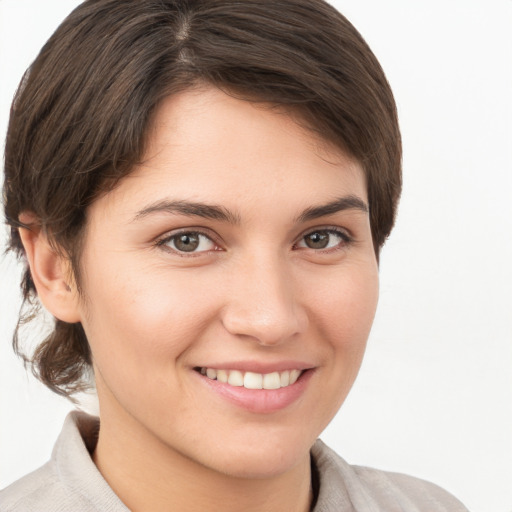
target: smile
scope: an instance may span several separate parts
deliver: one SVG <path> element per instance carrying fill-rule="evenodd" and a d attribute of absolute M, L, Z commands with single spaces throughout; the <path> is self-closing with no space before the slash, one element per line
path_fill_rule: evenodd
<path fill-rule="evenodd" d="M 293 385 L 303 372 L 297 369 L 288 370 L 280 372 L 276 371 L 271 373 L 262 374 L 247 371 L 218 369 L 208 368 L 203 367 L 198 370 L 201 374 L 212 380 L 216 380 L 234 387 L 243 387 L 247 389 L 258 389 L 273 390 L 287 387 Z"/>

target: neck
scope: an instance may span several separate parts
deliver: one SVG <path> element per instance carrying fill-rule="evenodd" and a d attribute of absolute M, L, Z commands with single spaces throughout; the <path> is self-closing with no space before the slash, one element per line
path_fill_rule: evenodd
<path fill-rule="evenodd" d="M 227 475 L 204 466 L 180 453 L 163 443 L 132 417 L 128 415 L 121 417 L 102 413 L 99 439 L 92 459 L 112 489 L 132 512 L 152 511 L 161 512 L 176 510 L 221 512 L 258 511 L 268 512 L 290 510 L 301 512 L 309 512 L 312 500 L 310 460 L 309 454 L 297 465 L 285 473 L 265 478 L 255 478 Z"/>

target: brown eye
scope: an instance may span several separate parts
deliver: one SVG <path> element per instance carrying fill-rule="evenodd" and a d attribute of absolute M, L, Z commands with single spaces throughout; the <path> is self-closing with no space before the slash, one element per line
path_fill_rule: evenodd
<path fill-rule="evenodd" d="M 329 243 L 330 237 L 330 233 L 323 231 L 318 231 L 309 234 L 304 237 L 304 240 L 307 247 L 314 249 L 323 249 L 327 247 Z"/>
<path fill-rule="evenodd" d="M 332 249 L 336 248 L 338 246 L 342 246 L 350 242 L 349 236 L 343 232 L 335 229 L 322 229 L 320 230 L 313 231 L 303 236 L 301 240 L 297 243 L 296 247 L 300 248 L 304 248 L 317 250 Z"/>
<path fill-rule="evenodd" d="M 165 246 L 177 252 L 186 253 L 197 253 L 215 250 L 215 243 L 207 236 L 198 232 L 184 232 L 173 235 L 162 241 L 159 245 Z"/>
<path fill-rule="evenodd" d="M 185 252 L 192 252 L 196 250 L 199 246 L 200 241 L 198 234 L 189 233 L 179 235 L 174 238 L 174 245 L 177 250 Z"/>

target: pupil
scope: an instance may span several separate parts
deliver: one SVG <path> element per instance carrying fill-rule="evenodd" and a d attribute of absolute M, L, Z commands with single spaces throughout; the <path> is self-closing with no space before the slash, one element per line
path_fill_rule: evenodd
<path fill-rule="evenodd" d="M 183 234 L 179 236 L 175 241 L 175 245 L 178 250 L 186 252 L 191 252 L 195 250 L 199 245 L 199 236 L 194 234 Z"/>
<path fill-rule="evenodd" d="M 311 248 L 320 249 L 324 248 L 328 245 L 329 239 L 329 235 L 324 232 L 316 232 L 312 233 L 306 237 L 306 245 Z"/>

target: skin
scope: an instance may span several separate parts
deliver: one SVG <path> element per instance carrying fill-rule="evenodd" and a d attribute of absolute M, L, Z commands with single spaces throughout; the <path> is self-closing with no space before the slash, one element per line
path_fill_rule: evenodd
<path fill-rule="evenodd" d="M 379 274 L 366 210 L 354 206 L 310 219 L 302 212 L 347 197 L 368 203 L 364 175 L 359 164 L 298 125 L 291 116 L 264 105 L 240 101 L 212 88 L 185 91 L 165 100 L 156 112 L 143 162 L 111 192 L 98 199 L 89 209 L 82 262 L 84 298 L 78 296 L 72 283 L 68 290 L 69 268 L 36 231 L 21 230 L 41 300 L 54 315 L 68 321 L 81 321 L 91 346 L 100 407 L 101 427 L 94 461 L 111 487 L 131 510 L 307 511 L 311 502 L 309 449 L 344 401 L 359 370 L 377 304 Z M 309 369 L 309 379 L 300 396 L 289 405 L 274 412 L 257 413 L 235 405 L 210 389 L 194 368 L 203 366 L 236 368 L 239 361 L 266 365 L 303 362 Z M 200 202 L 230 211 L 227 219 L 209 218 L 160 208 L 165 201 Z M 172 237 L 179 230 L 204 232 L 198 252 L 180 254 Z M 304 236 L 318 231 L 330 240 L 327 249 L 309 248 Z"/>

